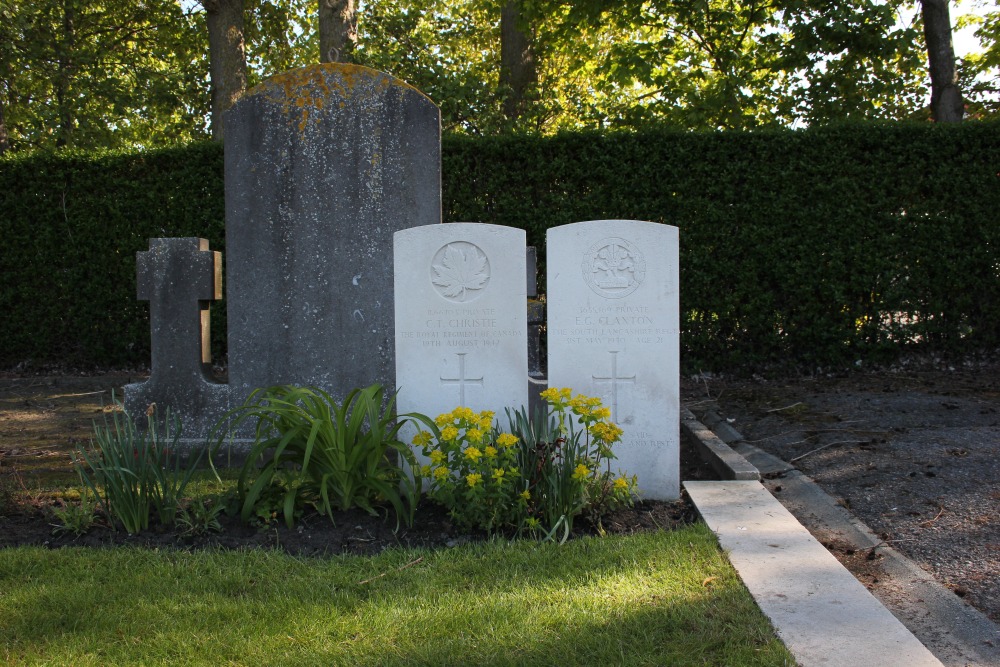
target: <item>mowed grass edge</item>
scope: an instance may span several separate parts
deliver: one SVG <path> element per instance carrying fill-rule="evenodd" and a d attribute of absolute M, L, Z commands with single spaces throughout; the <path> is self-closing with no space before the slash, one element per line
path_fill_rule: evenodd
<path fill-rule="evenodd" d="M 576 540 L 561 546 L 523 541 L 471 544 L 444 550 L 390 550 L 376 557 L 341 556 L 328 559 L 299 559 L 274 551 L 154 551 L 131 548 L 50 550 L 24 547 L 0 550 L 0 653 L 7 664 L 96 665 L 134 664 L 323 665 L 784 665 L 795 664 L 731 567 L 708 528 L 701 523 L 681 530 Z"/>

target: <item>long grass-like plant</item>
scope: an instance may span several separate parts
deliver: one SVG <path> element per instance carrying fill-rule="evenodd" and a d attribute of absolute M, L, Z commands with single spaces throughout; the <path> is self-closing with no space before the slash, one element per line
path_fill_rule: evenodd
<path fill-rule="evenodd" d="M 394 507 L 398 521 L 411 526 L 421 483 L 414 455 L 397 437 L 400 427 L 393 411 L 395 396 L 390 397 L 383 410 L 383 388 L 376 384 L 363 389 L 354 389 L 340 405 L 326 392 L 315 387 L 277 386 L 254 391 L 244 405 L 228 413 L 234 430 L 247 421 L 255 426 L 255 437 L 248 459 L 241 472 L 238 484 L 242 502 L 241 517 L 247 522 L 254 516 L 257 505 L 272 486 L 280 484 L 285 488 L 280 509 L 288 526 L 294 525 L 295 508 L 312 501 L 320 512 L 334 519 L 335 511 L 359 508 L 375 515 L 378 502 L 383 499 Z"/>
<path fill-rule="evenodd" d="M 611 448 L 620 440 L 622 432 L 618 426 L 609 421 L 610 411 L 602 406 L 599 399 L 573 394 L 569 388 L 551 388 L 541 393 L 548 407 L 531 415 L 523 408 L 514 412 L 507 410 L 510 431 L 519 437 L 518 463 L 531 498 L 531 510 L 540 522 L 546 536 L 551 540 L 561 531 L 561 542 L 572 532 L 574 519 L 584 512 L 588 513 L 600 529 L 600 518 L 603 513 L 618 506 L 631 504 L 636 488 L 636 477 L 612 474 L 611 461 L 616 458 Z"/>
<path fill-rule="evenodd" d="M 161 524 L 169 526 L 174 524 L 183 493 L 206 450 L 199 448 L 186 457 L 177 447 L 181 432 L 180 420 L 167 409 L 161 426 L 155 415 L 155 403 L 146 412 L 146 428 L 141 430 L 119 401 L 115 401 L 115 408 L 104 416 L 103 424 L 94 424 L 94 441 L 91 448 L 77 447 L 74 466 L 81 480 L 95 495 L 110 520 L 118 520 L 130 535 L 149 528 L 151 515 L 155 511 Z"/>
<path fill-rule="evenodd" d="M 579 438 L 568 438 L 559 430 L 559 420 L 547 410 L 537 410 L 529 414 L 524 407 L 516 411 L 507 410 L 509 429 L 521 438 L 517 452 L 517 462 L 525 477 L 525 484 L 532 496 L 534 513 L 544 532 L 551 540 L 562 527 L 562 542 L 569 536 L 574 518 L 584 506 L 585 500 L 582 483 L 571 476 L 577 464 Z"/>

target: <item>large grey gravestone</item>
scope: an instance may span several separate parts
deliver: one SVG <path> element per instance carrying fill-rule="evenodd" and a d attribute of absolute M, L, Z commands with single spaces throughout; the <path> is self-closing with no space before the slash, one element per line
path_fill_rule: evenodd
<path fill-rule="evenodd" d="M 622 442 L 616 446 L 617 467 L 637 476 L 640 490 L 650 499 L 671 499 L 679 497 L 679 339 L 678 228 L 647 222 L 619 220 L 580 222 L 547 230 L 548 384 L 552 387 L 571 387 L 577 392 L 600 397 L 624 432 Z"/>
<path fill-rule="evenodd" d="M 153 404 L 157 404 L 157 415 L 162 418 L 168 409 L 181 420 L 182 435 L 207 434 L 217 419 L 228 408 L 228 387 L 213 380 L 210 367 L 210 302 L 222 297 L 222 264 L 220 252 L 210 252 L 208 240 L 197 238 L 158 238 L 149 240 L 149 250 L 137 252 L 137 299 L 150 301 L 151 346 L 151 375 L 147 382 L 125 385 L 124 407 L 131 416 L 138 417 Z"/>
<path fill-rule="evenodd" d="M 377 382 L 394 388 L 394 351 L 392 234 L 398 230 L 441 222 L 440 119 L 438 107 L 419 91 L 385 74 L 354 65 L 324 63 L 274 76 L 242 97 L 227 114 L 225 138 L 226 234 L 229 377 L 232 405 L 238 405 L 253 389 L 278 384 L 316 385 L 341 398 L 350 390 Z"/>
<path fill-rule="evenodd" d="M 399 413 L 419 412 L 432 417 L 460 406 L 503 413 L 505 407 L 517 409 L 528 404 L 528 374 L 525 231 L 514 228 L 488 224 L 452 223 L 398 231 L 394 236 L 396 370 Z"/>

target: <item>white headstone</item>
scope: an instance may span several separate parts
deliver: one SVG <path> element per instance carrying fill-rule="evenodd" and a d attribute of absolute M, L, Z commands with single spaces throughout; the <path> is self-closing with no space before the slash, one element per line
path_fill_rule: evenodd
<path fill-rule="evenodd" d="M 646 499 L 673 499 L 679 496 L 679 332 L 678 228 L 644 221 L 602 220 L 576 223 L 547 230 L 548 386 L 572 388 L 575 392 L 601 397 L 612 412 L 612 418 L 623 430 L 623 440 L 614 448 L 618 459 L 611 465 L 638 477 L 638 486 Z"/>
<path fill-rule="evenodd" d="M 411 228 L 394 233 L 396 379 L 398 391 L 397 408 L 398 413 L 419 412 L 432 418 L 462 405 L 475 411 L 492 410 L 502 417 L 506 408 L 516 409 L 527 404 L 528 392 L 525 231 L 497 225 L 470 223 L 451 223 Z"/>

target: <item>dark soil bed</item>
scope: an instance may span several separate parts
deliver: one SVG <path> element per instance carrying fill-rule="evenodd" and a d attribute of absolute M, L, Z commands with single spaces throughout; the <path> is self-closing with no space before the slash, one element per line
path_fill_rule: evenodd
<path fill-rule="evenodd" d="M 232 549 L 274 548 L 296 556 L 325 556 L 341 554 L 373 554 L 395 547 L 443 548 L 483 539 L 483 535 L 461 533 L 455 529 L 444 510 L 430 503 L 423 503 L 418 509 L 416 521 L 411 528 L 401 527 L 397 532 L 395 520 L 358 511 L 339 513 L 334 523 L 327 517 L 316 515 L 303 518 L 292 530 L 279 522 L 261 528 L 244 524 L 237 517 L 222 517 L 222 531 L 198 536 L 182 536 L 175 531 L 153 528 L 134 537 L 99 524 L 80 537 L 53 534 L 53 520 L 43 508 L 21 510 L 0 519 L 0 546 L 37 545 L 53 548 L 76 546 L 93 547 L 137 546 L 147 548 L 173 548 L 187 550 L 210 548 Z M 692 522 L 695 514 L 686 501 L 673 502 L 646 501 L 604 517 L 602 523 L 606 534 L 623 534 L 672 528 Z M 573 536 L 597 534 L 596 527 L 586 521 L 578 521 Z"/>
<path fill-rule="evenodd" d="M 334 521 L 320 515 L 306 516 L 291 530 L 279 520 L 265 527 L 244 525 L 235 517 L 221 515 L 222 531 L 198 536 L 182 536 L 177 530 L 156 527 L 132 537 L 121 530 L 114 531 L 105 520 L 80 537 L 69 534 L 54 534 L 56 520 L 51 513 L 51 500 L 34 490 L 52 486 L 51 476 L 66 478 L 70 468 L 70 453 L 77 442 L 89 440 L 90 423 L 110 401 L 110 387 L 119 386 L 130 378 L 116 374 L 92 377 L 0 377 L 0 477 L 0 547 L 39 545 L 54 548 L 70 546 L 105 547 L 128 545 L 152 548 L 203 549 L 275 548 L 297 556 L 320 556 L 340 554 L 374 554 L 393 547 L 444 548 L 486 537 L 457 530 L 443 509 L 426 500 L 418 507 L 414 526 L 397 528 L 393 514 L 373 516 L 361 511 L 342 512 Z M 673 528 L 695 521 L 695 512 L 685 497 L 673 502 L 645 501 L 603 517 L 601 527 L 606 534 L 623 534 Z M 681 450 L 682 479 L 714 479 L 714 473 L 686 445 Z M 599 534 L 598 527 L 581 518 L 574 526 L 574 537 Z"/>

